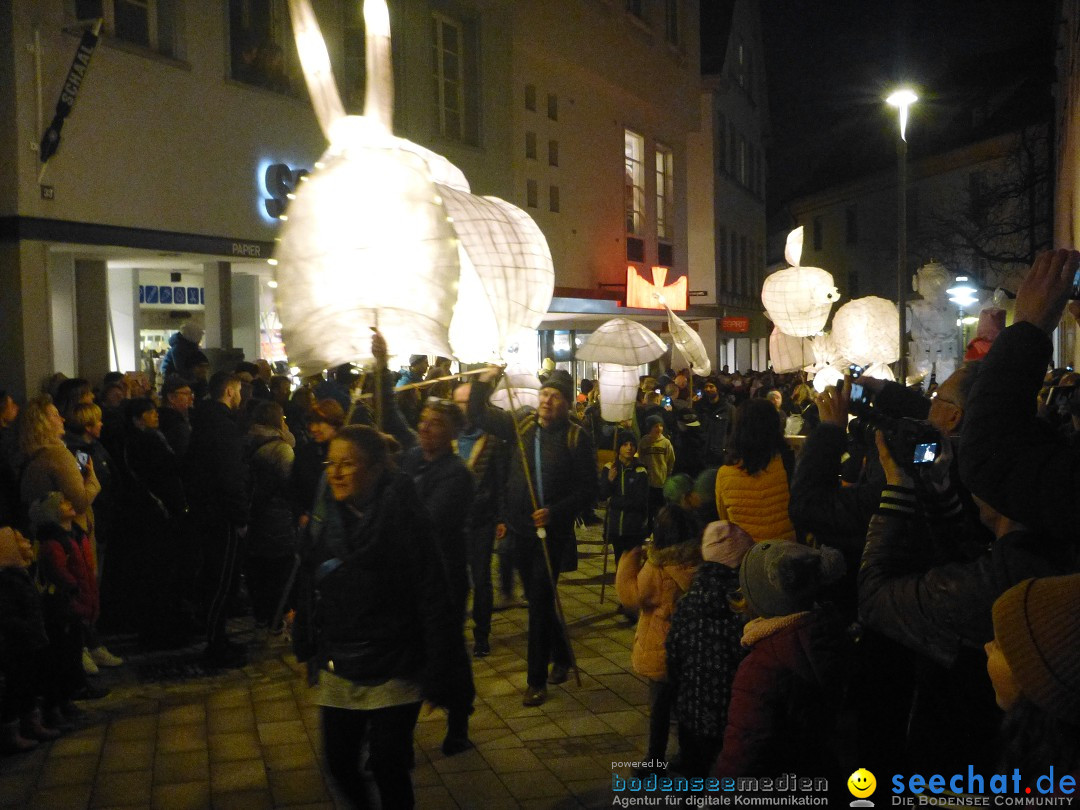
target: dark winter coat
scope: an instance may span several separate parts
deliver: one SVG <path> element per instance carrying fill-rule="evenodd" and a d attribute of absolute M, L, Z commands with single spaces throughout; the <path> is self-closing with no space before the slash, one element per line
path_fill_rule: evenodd
<path fill-rule="evenodd" d="M 820 608 L 813 611 L 770 619 L 754 619 L 745 626 L 742 644 L 751 650 L 739 665 L 733 684 L 722 751 L 715 770 L 716 776 L 774 776 L 780 773 L 833 773 L 838 767 L 835 754 L 835 727 L 848 644 L 842 623 L 829 608 Z"/>
<path fill-rule="evenodd" d="M 668 677 L 676 691 L 676 714 L 681 728 L 698 736 L 721 740 L 726 726 L 729 699 L 736 671 L 747 651 L 740 644 L 744 622 L 742 616 L 732 611 L 728 600 L 739 588 L 738 571 L 720 563 L 705 562 L 700 565 L 688 591 L 678 603 L 666 641 Z"/>
<path fill-rule="evenodd" d="M 1048 541 L 1045 537 L 1028 531 L 1014 531 L 996 540 L 987 551 L 975 559 L 932 565 L 935 543 L 910 506 L 915 492 L 904 488 L 887 487 L 882 496 L 890 502 L 889 514 L 876 514 L 871 521 L 858 578 L 860 619 L 868 626 L 947 667 L 953 665 L 963 646 L 979 648 L 994 636 L 991 611 L 994 601 L 1008 588 L 1024 579 L 1072 573 L 1079 570 L 1074 550 Z"/>
<path fill-rule="evenodd" d="M 452 597 L 464 603 L 468 590 L 468 559 L 465 526 L 473 499 L 474 487 L 472 475 L 460 457 L 451 451 L 431 461 L 426 460 L 418 446 L 405 454 L 401 461 L 402 470 L 412 478 L 419 499 L 426 511 L 444 568 Z"/>
<path fill-rule="evenodd" d="M 702 446 L 702 462 L 705 467 L 718 466 L 725 462 L 726 447 L 732 431 L 735 409 L 725 396 L 720 395 L 715 403 L 710 403 L 704 398 L 699 399 L 694 405 L 701 426 L 700 430 L 703 435 Z"/>
<path fill-rule="evenodd" d="M 634 458 L 627 466 L 617 459 L 606 464 L 599 474 L 598 479 L 599 498 L 608 500 L 606 528 L 608 538 L 626 538 L 640 540 L 646 536 L 649 489 L 648 471 L 638 459 Z M 615 481 L 609 480 L 609 471 L 614 464 L 616 475 Z"/>
<path fill-rule="evenodd" d="M 542 428 L 534 416 L 527 416 L 521 424 L 521 440 L 530 479 L 537 488 L 536 493 L 540 498 L 540 487 L 536 477 L 535 446 L 537 435 L 540 445 L 543 499 L 540 506 L 550 510 L 550 521 L 547 527 L 547 541 L 550 554 L 560 572 L 577 570 L 577 553 L 574 519 L 593 505 L 596 483 L 596 456 L 589 432 L 568 420 Z M 512 414 L 486 404 L 492 390 L 489 384 L 478 382 L 471 387 L 467 421 L 507 442 L 515 451 L 508 469 L 505 519 L 516 540 L 540 548 L 532 518 L 534 510 L 516 434 L 517 428 Z"/>
<path fill-rule="evenodd" d="M 501 521 L 505 507 L 505 496 L 507 469 L 509 461 L 509 449 L 506 442 L 488 433 L 481 432 L 471 449 L 470 457 L 463 460 L 473 476 L 474 484 L 474 496 L 467 523 L 468 528 L 482 528 Z"/>
<path fill-rule="evenodd" d="M 460 619 L 453 613 L 446 580 L 427 515 L 407 474 L 387 471 L 376 485 L 374 495 L 358 514 L 350 507 L 334 501 L 327 487 L 321 486 L 310 521 L 301 542 L 301 561 L 294 639 L 295 655 L 315 670 L 324 669 L 362 683 L 377 684 L 396 677 L 418 680 L 425 698 L 440 706 L 460 695 L 461 685 L 453 678 L 466 654 Z"/>
<path fill-rule="evenodd" d="M 328 444 L 323 444 L 313 440 L 297 446 L 294 452 L 294 460 L 291 476 L 291 488 L 295 514 L 300 515 L 308 513 L 312 510 L 324 470 L 323 466 L 327 458 Z"/>
<path fill-rule="evenodd" d="M 24 655 L 33 651 L 44 649 L 48 644 L 40 596 L 27 569 L 13 567 L 0 569 L 0 657 Z"/>
<path fill-rule="evenodd" d="M 132 429 L 129 433 L 125 445 L 126 466 L 129 474 L 130 503 L 144 515 L 136 517 L 136 523 L 151 519 L 161 520 L 181 515 L 187 512 L 187 501 L 181 477 L 181 463 L 160 431 Z"/>
<path fill-rule="evenodd" d="M 168 406 L 164 406 L 158 409 L 159 417 L 159 428 L 177 457 L 183 460 L 189 446 L 192 429 L 189 418 L 184 414 Z"/>
<path fill-rule="evenodd" d="M 214 400 L 202 400 L 194 409 L 191 441 L 187 455 L 184 460 L 184 481 L 193 515 L 199 520 L 212 523 L 227 522 L 234 526 L 246 526 L 249 520 L 249 501 L 244 460 L 244 438 L 236 422 L 235 414 L 224 403 Z"/>
<path fill-rule="evenodd" d="M 1036 397 L 1053 350 L 1052 340 L 1032 323 L 1019 322 L 1004 330 L 993 342 L 967 400 L 961 439 L 961 477 L 970 490 L 1002 513 L 1037 531 L 1044 530 L 1058 539 L 1076 544 L 1079 538 L 1073 505 L 1080 503 L 1080 449 L 1061 441 L 1050 427 L 1036 419 Z"/>
<path fill-rule="evenodd" d="M 295 550 L 296 536 L 290 482 L 295 453 L 278 430 L 256 424 L 249 432 L 246 459 L 251 489 L 251 518 L 246 546 L 246 553 L 259 557 L 274 557 L 291 556 Z"/>

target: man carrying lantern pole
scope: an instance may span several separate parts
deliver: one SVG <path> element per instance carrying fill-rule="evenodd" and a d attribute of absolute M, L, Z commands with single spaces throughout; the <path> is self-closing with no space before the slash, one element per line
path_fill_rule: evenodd
<path fill-rule="evenodd" d="M 565 683 L 574 660 L 568 636 L 557 607 L 557 579 L 560 572 L 577 570 L 577 552 L 574 525 L 576 516 L 593 501 L 596 484 L 595 448 L 587 431 L 568 420 L 574 391 L 559 378 L 547 380 L 540 389 L 537 413 L 517 423 L 513 415 L 487 404 L 499 369 L 492 369 L 479 376 L 471 391 L 468 406 L 468 422 L 516 447 L 518 459 L 509 466 L 506 488 L 506 520 L 512 558 L 522 578 L 529 607 L 527 682 L 522 705 L 539 706 L 546 698 L 546 684 Z"/>

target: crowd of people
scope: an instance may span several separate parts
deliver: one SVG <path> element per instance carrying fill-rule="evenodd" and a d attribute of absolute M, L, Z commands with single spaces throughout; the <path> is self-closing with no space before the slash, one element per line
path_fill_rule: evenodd
<path fill-rule="evenodd" d="M 70 728 L 81 712 L 74 701 L 101 695 L 92 678 L 99 668 L 124 664 L 102 644 L 102 632 L 132 630 L 149 649 L 185 645 L 201 635 L 209 667 L 240 667 L 248 653 L 225 632 L 243 573 L 255 625 L 272 635 L 288 629 L 321 707 L 327 769 L 345 797 L 364 807 L 366 768 L 387 806 L 412 807 L 412 734 L 423 702 L 447 709 L 444 754 L 467 750 L 475 693 L 466 633 L 471 623 L 471 657 L 490 655 L 492 613 L 511 596 L 516 573 L 528 607 L 527 669 L 521 699 L 525 707 L 544 704 L 548 686 L 568 681 L 576 662 L 559 601 L 559 575 L 577 569 L 576 527 L 604 503 L 603 535 L 614 551 L 620 610 L 637 623 L 630 665 L 649 685 L 648 761 L 654 769 L 668 759 L 669 726 L 677 725 L 678 750 L 667 769 L 690 777 L 838 773 L 852 761 L 873 771 L 998 773 L 1001 767 L 1080 772 L 1080 561 L 1073 504 L 1078 493 L 1075 382 L 1061 374 L 1043 379 L 1080 253 L 1059 251 L 1040 256 L 1019 290 L 1014 324 L 997 338 L 983 361 L 963 365 L 929 395 L 896 383 L 859 378 L 862 395 L 852 398 L 852 379 L 815 396 L 797 375 L 674 372 L 642 379 L 634 418 L 620 425 L 601 419 L 597 386 L 545 368 L 536 408 L 499 409 L 491 404 L 498 368 L 450 382 L 448 368 L 416 355 L 398 376 L 388 369 L 386 342 L 374 335 L 375 372 L 361 377 L 347 367 L 293 390 L 262 361 L 207 376 L 196 329 L 175 339 L 160 395 L 109 374 L 96 393 L 88 381 L 54 379 L 52 391 L 21 405 L 0 391 L 0 666 L 4 675 L 0 748 L 21 752 Z M 784 433 L 802 435 L 797 459 Z"/>

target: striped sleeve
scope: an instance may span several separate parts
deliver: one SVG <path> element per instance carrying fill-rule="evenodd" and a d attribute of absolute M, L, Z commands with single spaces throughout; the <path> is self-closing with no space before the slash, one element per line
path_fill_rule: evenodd
<path fill-rule="evenodd" d="M 914 515 L 916 508 L 916 494 L 913 488 L 894 485 L 888 485 L 882 490 L 881 499 L 875 514 L 886 516 L 904 517 Z"/>

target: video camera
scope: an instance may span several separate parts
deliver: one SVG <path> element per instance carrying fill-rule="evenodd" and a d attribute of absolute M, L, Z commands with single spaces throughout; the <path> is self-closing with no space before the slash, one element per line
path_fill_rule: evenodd
<path fill-rule="evenodd" d="M 853 381 L 849 403 L 849 412 L 856 417 L 849 422 L 848 429 L 851 434 L 868 446 L 874 446 L 876 431 L 881 431 L 886 444 L 895 461 L 903 466 L 913 466 L 932 463 L 940 454 L 942 450 L 939 432 L 926 421 L 909 418 L 889 416 L 874 408 L 872 392 L 862 384 Z"/>

